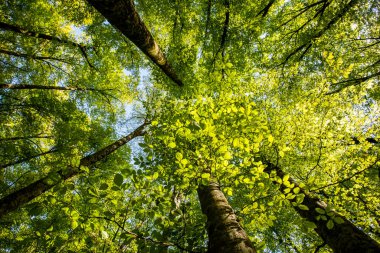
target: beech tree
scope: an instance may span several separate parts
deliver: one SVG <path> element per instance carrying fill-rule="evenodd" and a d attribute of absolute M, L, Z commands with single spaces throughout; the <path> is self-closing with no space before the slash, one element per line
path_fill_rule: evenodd
<path fill-rule="evenodd" d="M 380 252 L 380 232 L 379 89 L 379 3 L 373 0 L 309 1 L 226 1 L 62 0 L 6 0 L 0 6 L 0 63 L 2 71 L 0 81 L 0 251 L 15 252 Z"/>

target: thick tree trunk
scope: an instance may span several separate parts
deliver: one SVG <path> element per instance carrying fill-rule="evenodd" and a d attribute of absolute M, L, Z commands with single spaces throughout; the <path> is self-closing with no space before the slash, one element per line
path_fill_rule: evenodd
<path fill-rule="evenodd" d="M 228 202 L 217 183 L 211 183 L 207 186 L 201 186 L 197 189 L 202 211 L 207 217 L 207 229 L 209 241 L 208 248 L 208 252 L 213 253 L 239 253 L 243 252 L 255 253 L 256 251 L 252 245 L 247 235 L 237 220 L 237 218 Z"/>
<path fill-rule="evenodd" d="M 316 217 L 322 215 L 317 212 L 317 208 L 321 209 L 327 214 L 326 206 L 327 207 L 326 203 L 306 192 L 301 188 L 299 194 L 304 194 L 305 196 L 302 205 L 306 205 L 309 210 L 304 210 L 295 205 L 294 209 L 300 214 L 300 216 L 315 224 L 316 226 L 315 230 L 322 239 L 337 253 L 371 253 L 380 252 L 380 244 L 378 243 L 348 220 L 343 216 L 333 211 L 329 211 L 332 216 L 341 218 L 344 222 L 340 224 L 334 222 L 334 225 L 332 229 L 327 229 L 327 221 L 320 219 L 318 221 Z M 269 162 L 264 162 L 267 166 L 264 171 L 270 174 L 274 170 L 280 178 L 284 178 L 285 174 L 279 167 Z M 293 187 L 299 187 L 295 180 L 289 177 L 289 182 L 295 186 Z M 284 192 L 287 187 L 283 184 L 281 184 L 280 189 L 285 195 L 288 194 Z M 289 200 L 292 202 L 296 202 L 296 198 Z M 329 215 L 325 214 L 328 219 Z"/>
<path fill-rule="evenodd" d="M 83 172 L 80 168 L 82 166 L 90 166 L 103 159 L 113 152 L 127 143 L 131 140 L 138 136 L 142 136 L 144 133 L 144 128 L 146 124 L 144 123 L 128 135 L 120 139 L 106 147 L 93 154 L 87 156 L 81 159 L 79 167 L 68 166 L 67 168 L 59 170 L 58 171 L 49 173 L 47 176 L 21 189 L 16 191 L 5 197 L 0 200 L 0 218 L 8 213 L 13 211 L 25 204 L 41 195 L 45 192 L 49 190 L 59 183 L 75 176 Z"/>
<path fill-rule="evenodd" d="M 159 67 L 160 67 L 162 71 L 178 85 L 180 86 L 184 85 L 168 62 L 165 56 L 137 12 L 133 0 L 86 0 L 94 7 L 108 20 L 111 25 L 118 29 L 130 40 Z"/>

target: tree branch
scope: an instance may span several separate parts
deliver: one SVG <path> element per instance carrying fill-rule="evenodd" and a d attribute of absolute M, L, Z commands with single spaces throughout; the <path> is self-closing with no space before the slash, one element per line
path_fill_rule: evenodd
<path fill-rule="evenodd" d="M 0 29 L 11 31 L 17 33 L 28 36 L 38 38 L 40 38 L 51 41 L 56 41 L 62 43 L 71 45 L 78 48 L 90 67 L 94 68 L 94 67 L 90 62 L 87 55 L 86 50 L 87 50 L 87 46 L 82 45 L 78 43 L 65 39 L 59 38 L 55 36 L 48 35 L 43 33 L 39 33 L 34 31 L 28 30 L 24 28 L 14 25 L 5 23 L 0 21 Z"/>
<path fill-rule="evenodd" d="M 55 148 L 53 148 L 48 151 L 44 152 L 35 155 L 29 156 L 31 157 L 26 157 L 19 160 L 14 161 L 6 164 L 0 165 L 0 169 L 3 169 L 10 166 L 19 164 L 33 159 L 39 157 L 44 156 L 44 155 L 52 153 L 57 152 L 57 149 Z"/>
<path fill-rule="evenodd" d="M 334 86 L 341 86 L 333 90 L 326 93 L 325 94 L 325 95 L 329 95 L 337 93 L 348 87 L 353 86 L 359 85 L 364 82 L 370 79 L 375 77 L 380 76 L 380 71 L 371 75 L 358 78 L 351 79 L 347 80 L 332 84 Z"/>
<path fill-rule="evenodd" d="M 22 53 L 15 52 L 2 49 L 0 49 L 0 53 L 5 54 L 12 56 L 14 56 L 29 59 L 27 58 L 38 60 L 43 60 L 41 61 L 48 60 L 53 60 L 61 62 L 68 64 L 73 64 L 63 59 L 53 57 L 49 56 L 44 56 L 30 55 Z"/>

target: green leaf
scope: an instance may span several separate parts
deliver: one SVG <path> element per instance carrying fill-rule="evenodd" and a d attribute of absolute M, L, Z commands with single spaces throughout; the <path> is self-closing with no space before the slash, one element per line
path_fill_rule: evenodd
<path fill-rule="evenodd" d="M 312 222 L 308 221 L 303 221 L 304 225 L 308 228 L 310 229 L 314 229 L 317 228 L 316 224 Z"/>
<path fill-rule="evenodd" d="M 343 224 L 344 222 L 343 218 L 339 217 L 334 217 L 333 219 L 335 223 L 339 224 Z"/>
<path fill-rule="evenodd" d="M 72 220 L 71 223 L 71 228 L 73 229 L 77 228 L 79 224 L 76 220 Z"/>
<path fill-rule="evenodd" d="M 153 180 L 157 179 L 159 175 L 158 172 L 154 172 L 153 177 L 152 175 L 152 180 Z"/>
<path fill-rule="evenodd" d="M 122 184 L 124 180 L 123 176 L 120 174 L 116 174 L 114 177 L 114 181 L 113 179 L 114 184 L 115 184 L 120 187 Z"/>
<path fill-rule="evenodd" d="M 108 189 L 108 184 L 104 183 L 100 185 L 99 190 L 104 190 Z"/>
<path fill-rule="evenodd" d="M 111 190 L 116 191 L 120 191 L 120 188 L 116 186 L 112 186 L 111 189 Z"/>
<path fill-rule="evenodd" d="M 208 173 L 204 173 L 200 176 L 204 179 L 209 179 L 210 178 L 210 174 Z"/>
<path fill-rule="evenodd" d="M 183 157 L 182 153 L 178 152 L 176 154 L 176 159 L 179 161 L 181 161 Z"/>
<path fill-rule="evenodd" d="M 323 209 L 319 208 L 315 208 L 316 212 L 318 212 L 320 214 L 325 214 L 325 211 Z"/>
<path fill-rule="evenodd" d="M 334 223 L 333 220 L 329 219 L 326 225 L 329 230 L 330 228 L 330 230 L 334 227 Z"/>
<path fill-rule="evenodd" d="M 305 211 L 310 209 L 305 205 L 301 205 L 303 204 L 299 205 L 298 204 L 298 208 L 302 210 L 306 210 Z"/>
<path fill-rule="evenodd" d="M 176 143 L 174 142 L 170 142 L 168 145 L 169 148 L 175 148 L 176 147 Z"/>

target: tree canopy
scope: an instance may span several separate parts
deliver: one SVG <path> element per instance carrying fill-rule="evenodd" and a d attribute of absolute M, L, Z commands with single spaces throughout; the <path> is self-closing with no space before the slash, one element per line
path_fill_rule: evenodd
<path fill-rule="evenodd" d="M 380 252 L 380 58 L 380 3 L 375 0 L 273 0 L 253 1 L 231 0 L 172 0 L 4 0 L 0 5 L 0 252 L 321 252 Z"/>

